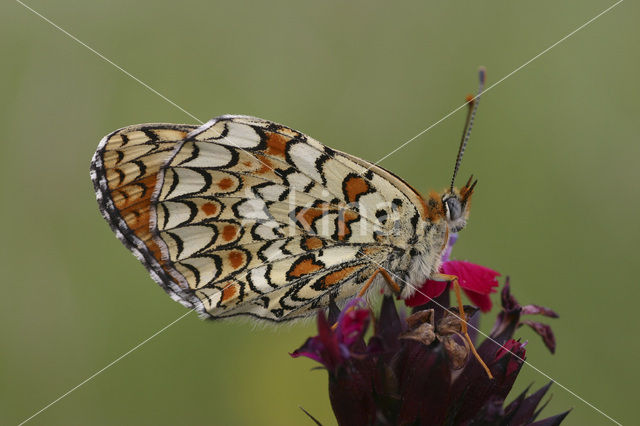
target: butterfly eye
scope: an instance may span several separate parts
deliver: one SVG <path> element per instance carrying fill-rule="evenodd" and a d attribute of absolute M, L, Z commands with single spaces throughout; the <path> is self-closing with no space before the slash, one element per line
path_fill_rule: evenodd
<path fill-rule="evenodd" d="M 461 217 L 462 213 L 462 207 L 457 197 L 452 197 L 445 200 L 446 211 L 447 219 L 450 221 L 455 221 Z"/>

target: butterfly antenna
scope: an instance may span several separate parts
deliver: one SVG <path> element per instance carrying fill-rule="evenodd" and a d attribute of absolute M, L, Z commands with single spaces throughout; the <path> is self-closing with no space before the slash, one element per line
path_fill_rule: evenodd
<path fill-rule="evenodd" d="M 471 131 L 481 95 L 482 95 L 484 87 L 486 74 L 486 70 L 484 67 L 480 67 L 479 72 L 479 87 L 477 95 L 474 97 L 470 95 L 467 96 L 467 103 L 469 107 L 467 116 L 457 157 L 451 182 L 450 192 L 453 192 L 455 179 L 459 169 L 466 146 L 470 137 Z"/>

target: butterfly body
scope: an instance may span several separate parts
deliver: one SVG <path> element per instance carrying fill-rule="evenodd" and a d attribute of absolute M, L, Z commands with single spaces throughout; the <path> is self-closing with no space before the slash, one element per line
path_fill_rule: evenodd
<path fill-rule="evenodd" d="M 120 240 L 140 259 L 152 276 L 173 299 L 209 318 L 217 318 L 246 315 L 273 321 L 282 321 L 305 316 L 328 305 L 330 298 L 339 301 L 354 297 L 377 270 L 383 268 L 395 276 L 404 299 L 427 279 L 436 275 L 448 233 L 464 227 L 473 186 L 431 195 L 426 199 L 394 174 L 361 159 L 329 148 L 300 132 L 266 120 L 244 116 L 220 116 L 203 125 L 147 124 L 127 127 L 111 133 L 102 140 L 92 160 L 91 173 L 100 210 Z M 378 275 L 374 284 L 382 284 L 383 278 Z"/>

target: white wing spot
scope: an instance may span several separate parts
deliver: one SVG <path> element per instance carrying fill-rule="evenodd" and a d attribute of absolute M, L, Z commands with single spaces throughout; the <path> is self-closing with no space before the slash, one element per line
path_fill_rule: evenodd
<path fill-rule="evenodd" d="M 217 143 L 209 142 L 194 142 L 199 151 L 197 157 L 185 163 L 182 163 L 181 166 L 188 167 L 194 167 L 209 168 L 222 167 L 228 164 L 232 159 L 232 154 L 229 149 Z"/>
<path fill-rule="evenodd" d="M 265 265 L 254 269 L 250 273 L 250 279 L 253 285 L 258 291 L 262 293 L 266 293 L 274 289 L 268 282 L 266 277 L 267 271 L 267 266 Z"/>
<path fill-rule="evenodd" d="M 235 123 L 227 123 L 228 133 L 224 138 L 219 139 L 218 143 L 229 146 L 241 148 L 255 148 L 260 142 L 260 137 L 253 128 L 247 125 Z"/>
<path fill-rule="evenodd" d="M 196 193 L 204 189 L 206 185 L 204 178 L 200 173 L 192 170 L 178 167 L 167 170 L 166 178 L 163 185 L 160 200 L 164 200 L 168 195 L 172 198 L 194 193 Z M 166 193 L 171 187 L 174 180 L 177 180 L 177 184 L 174 190 L 169 194 Z"/>
<path fill-rule="evenodd" d="M 263 200 L 259 199 L 250 199 L 237 204 L 237 211 L 238 215 L 242 218 L 260 220 L 269 220 L 270 218 L 266 212 L 266 205 Z"/>
<path fill-rule="evenodd" d="M 296 190 L 304 192 L 305 187 L 306 187 L 312 182 L 311 178 L 302 173 L 295 172 L 297 173 L 288 174 L 286 178 L 288 185 Z"/>
<path fill-rule="evenodd" d="M 184 259 L 189 257 L 198 251 L 210 244 L 215 237 L 215 233 L 213 228 L 206 226 L 186 226 L 171 230 L 168 236 L 166 231 L 160 234 L 163 239 L 167 241 L 171 259 L 174 260 Z M 178 256 L 178 249 L 179 245 L 178 241 L 171 243 L 165 239 L 170 236 L 173 241 L 176 237 L 180 239 L 182 244 L 182 250 Z"/>
<path fill-rule="evenodd" d="M 301 143 L 295 143 L 290 147 L 288 152 L 297 169 L 303 171 L 308 175 L 318 182 L 322 182 L 322 177 L 315 167 L 316 160 L 323 154 L 307 144 Z"/>

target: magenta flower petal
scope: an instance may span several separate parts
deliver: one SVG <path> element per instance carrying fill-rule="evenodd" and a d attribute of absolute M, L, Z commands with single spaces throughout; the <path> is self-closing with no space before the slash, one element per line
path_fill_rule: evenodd
<path fill-rule="evenodd" d="M 338 325 L 338 339 L 343 345 L 350 346 L 355 342 L 361 338 L 368 326 L 370 315 L 369 311 L 366 309 L 352 309 L 341 315 Z"/>
<path fill-rule="evenodd" d="M 423 305 L 427 303 L 433 298 L 435 298 L 441 295 L 447 287 L 448 283 L 439 281 L 430 280 L 426 280 L 424 284 L 420 288 L 416 289 L 413 295 L 404 301 L 406 306 L 413 307 L 419 306 Z"/>
<path fill-rule="evenodd" d="M 334 371 L 345 361 L 346 357 L 343 348 L 341 348 L 337 337 L 334 333 L 324 314 L 322 313 L 318 315 L 318 335 L 307 339 L 303 345 L 292 353 L 289 354 L 295 358 L 304 356 L 314 360 L 322 364 L 329 370 Z"/>
<path fill-rule="evenodd" d="M 453 275 L 458 277 L 460 285 L 474 305 L 478 306 L 483 312 L 487 312 L 491 309 L 492 305 L 489 294 L 495 292 L 498 285 L 496 277 L 501 275 L 497 272 L 483 266 L 464 261 L 449 260 L 453 246 L 457 239 L 457 234 L 451 234 L 441 257 L 442 263 L 438 272 L 448 275 Z M 405 306 L 414 307 L 424 305 L 433 299 L 441 295 L 447 287 L 448 283 L 439 281 L 426 280 L 421 287 L 417 289 L 412 296 L 405 300 Z"/>
<path fill-rule="evenodd" d="M 468 290 L 463 288 L 464 292 L 471 301 L 473 305 L 477 306 L 482 312 L 489 312 L 492 307 L 492 302 L 489 296 L 485 294 L 483 294 Z"/>
<path fill-rule="evenodd" d="M 465 292 L 474 305 L 478 306 L 483 312 L 487 312 L 491 309 L 492 305 L 489 295 L 495 291 L 499 284 L 496 278 L 501 274 L 489 268 L 469 262 L 453 260 L 444 262 L 440 268 L 440 272 L 444 274 L 457 276 L 461 287 Z M 411 297 L 405 300 L 405 304 L 410 307 L 420 306 L 425 304 L 433 298 L 438 297 L 447 287 L 448 283 L 439 281 L 427 280 Z"/>
<path fill-rule="evenodd" d="M 440 269 L 444 274 L 457 276 L 461 287 L 467 290 L 482 294 L 489 294 L 495 292 L 495 288 L 499 285 L 496 278 L 501 274 L 489 268 L 469 262 L 456 260 L 452 260 L 443 263 Z"/>
<path fill-rule="evenodd" d="M 444 274 L 457 276 L 461 287 L 475 306 L 479 307 L 484 312 L 491 310 L 492 304 L 488 294 L 494 293 L 499 284 L 497 278 L 501 274 L 491 269 L 471 262 L 453 260 L 455 261 L 448 261 L 443 263 L 440 269 Z"/>
<path fill-rule="evenodd" d="M 349 302 L 340 314 L 338 320 L 338 324 L 335 330 L 326 318 L 323 311 L 318 314 L 318 335 L 310 338 L 299 348 L 290 354 L 293 358 L 304 356 L 323 364 L 328 370 L 334 373 L 353 355 L 352 350 L 356 342 L 360 341 L 368 326 L 370 313 L 368 309 L 356 308 L 364 301 L 356 298 Z"/>
<path fill-rule="evenodd" d="M 324 364 L 322 357 L 320 353 L 321 349 L 316 338 L 308 338 L 302 346 L 289 354 L 291 357 L 296 358 L 302 356 L 309 358 L 319 363 Z"/>

